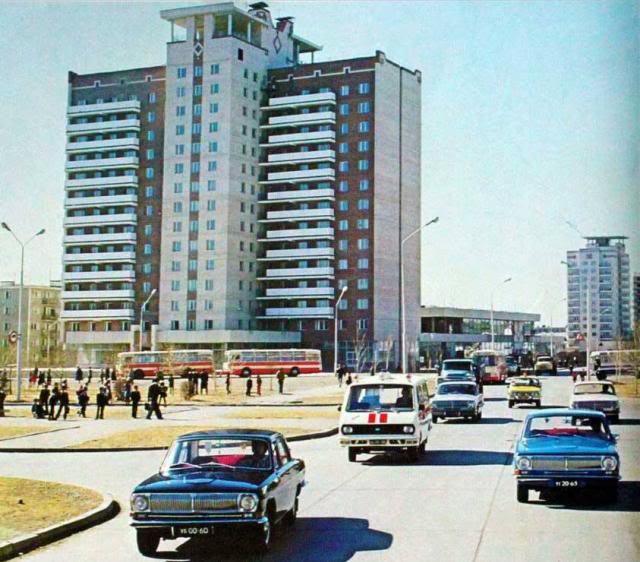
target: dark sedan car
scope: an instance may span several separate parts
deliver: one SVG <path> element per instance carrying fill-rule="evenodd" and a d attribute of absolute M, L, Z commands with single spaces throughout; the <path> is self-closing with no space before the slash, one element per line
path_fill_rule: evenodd
<path fill-rule="evenodd" d="M 131 497 L 131 525 L 136 529 L 139 552 L 152 557 L 156 552 L 161 539 L 193 538 L 209 539 L 220 533 L 231 531 L 248 534 L 258 550 L 267 550 L 270 544 L 273 526 L 277 523 L 294 524 L 297 515 L 298 497 L 305 482 L 305 466 L 303 460 L 292 459 L 286 440 L 279 432 L 240 429 L 207 431 L 182 435 L 172 444 L 158 473 L 136 486 Z"/>

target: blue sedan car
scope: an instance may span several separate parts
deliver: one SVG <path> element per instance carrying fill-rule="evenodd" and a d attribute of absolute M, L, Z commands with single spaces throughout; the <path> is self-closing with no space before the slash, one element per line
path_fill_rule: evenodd
<path fill-rule="evenodd" d="M 524 422 L 521 435 L 517 443 L 514 458 L 514 470 L 517 480 L 517 498 L 519 502 L 528 502 L 529 490 L 541 491 L 551 489 L 566 490 L 588 488 L 602 489 L 611 502 L 617 499 L 617 488 L 620 477 L 620 461 L 616 446 L 616 437 L 611 433 L 605 414 L 591 410 L 557 409 L 549 409 L 529 414 Z"/>

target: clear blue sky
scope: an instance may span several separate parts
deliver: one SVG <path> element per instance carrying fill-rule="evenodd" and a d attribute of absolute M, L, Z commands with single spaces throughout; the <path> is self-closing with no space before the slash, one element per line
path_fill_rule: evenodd
<path fill-rule="evenodd" d="M 297 33 L 325 46 L 320 60 L 371 55 L 378 49 L 398 63 L 423 73 L 423 218 L 440 215 L 440 223 L 428 228 L 423 237 L 422 303 L 488 308 L 490 287 L 509 275 L 514 280 L 495 295 L 497 308 L 541 312 L 544 320 L 564 321 L 565 272 L 559 261 L 582 241 L 563 221 L 570 220 L 585 234 L 628 235 L 633 269 L 640 268 L 639 244 L 640 208 L 638 153 L 640 137 L 640 52 L 638 3 L 632 1 L 395 2 L 269 2 L 275 16 L 295 16 Z M 128 3 L 1 3 L 0 49 L 3 54 L 2 122 L 0 129 L 0 215 L 24 238 L 44 226 L 48 235 L 35 240 L 28 253 L 26 281 L 41 282 L 60 277 L 64 167 L 66 80 L 68 69 L 82 73 L 164 64 L 168 25 L 159 18 L 159 10 L 199 2 Z M 9 237 L 0 233 L 0 279 L 17 279 L 19 253 Z"/>

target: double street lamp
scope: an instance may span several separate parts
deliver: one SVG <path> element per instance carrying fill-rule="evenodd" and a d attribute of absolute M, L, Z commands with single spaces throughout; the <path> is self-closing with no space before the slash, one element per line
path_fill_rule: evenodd
<path fill-rule="evenodd" d="M 20 402 L 21 396 L 22 380 L 21 376 L 22 366 L 22 308 L 24 281 L 24 256 L 25 248 L 35 237 L 45 234 L 45 229 L 41 229 L 25 242 L 22 242 L 11 229 L 6 222 L 2 222 L 0 227 L 9 232 L 21 247 L 20 281 L 18 299 L 18 328 L 17 351 L 16 363 L 17 371 L 17 376 L 16 399 Z"/>
<path fill-rule="evenodd" d="M 335 304 L 334 323 L 334 375 L 337 371 L 338 367 L 338 330 L 339 326 L 338 317 L 339 304 L 347 290 L 348 286 L 346 284 L 342 289 L 337 300 Z"/>
<path fill-rule="evenodd" d="M 491 292 L 490 299 L 490 306 L 491 304 L 490 313 L 491 335 L 491 349 L 494 349 L 495 341 L 494 316 L 494 294 L 496 290 L 502 286 L 502 285 L 512 281 L 512 277 L 508 277 L 495 286 Z"/>
<path fill-rule="evenodd" d="M 439 217 L 437 215 L 436 217 L 417 228 L 409 234 L 401 241 L 400 256 L 401 295 L 401 311 L 402 319 L 401 342 L 402 366 L 402 372 L 407 373 L 406 338 L 406 325 L 405 302 L 405 287 L 404 280 L 405 276 L 404 271 L 404 246 L 407 241 L 426 227 L 439 221 Z"/>

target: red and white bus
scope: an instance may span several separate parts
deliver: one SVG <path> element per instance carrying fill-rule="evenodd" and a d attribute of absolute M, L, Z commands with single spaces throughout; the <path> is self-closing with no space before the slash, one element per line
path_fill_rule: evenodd
<path fill-rule="evenodd" d="M 189 373 L 196 374 L 213 374 L 213 350 L 172 350 L 170 351 L 123 352 L 117 355 L 116 371 L 118 375 L 125 377 L 131 376 L 135 379 L 154 377 L 160 374 L 167 376 L 184 376 Z"/>
<path fill-rule="evenodd" d="M 226 352 L 222 373 L 248 377 L 254 374 L 276 374 L 279 369 L 289 376 L 294 377 L 303 374 L 318 373 L 322 371 L 321 355 L 319 350 L 309 349 L 249 349 L 245 350 L 230 350 Z"/>
<path fill-rule="evenodd" d="M 494 350 L 477 350 L 472 354 L 472 358 L 475 364 L 481 369 L 483 383 L 505 383 L 508 375 L 508 371 L 504 353 Z"/>

